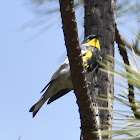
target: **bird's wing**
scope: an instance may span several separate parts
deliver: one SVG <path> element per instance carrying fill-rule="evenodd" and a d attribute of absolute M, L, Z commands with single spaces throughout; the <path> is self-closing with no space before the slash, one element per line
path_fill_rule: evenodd
<path fill-rule="evenodd" d="M 64 60 L 64 61 L 56 71 L 53 75 L 51 79 L 51 81 L 58 78 L 59 77 L 63 75 L 61 74 L 66 74 L 69 70 L 70 72 L 70 69 L 68 57 Z"/>
<path fill-rule="evenodd" d="M 51 99 L 49 99 L 47 104 L 53 103 L 52 102 L 66 94 L 72 90 L 70 89 L 64 89 L 62 90 L 61 90 L 51 97 L 49 98 Z M 67 68 L 67 64 L 69 67 L 69 62 L 67 57 L 64 62 L 58 69 L 55 73 L 52 78 L 52 80 L 58 76 L 56 75 L 62 71 L 65 71 L 63 70 Z M 81 51 L 81 55 L 84 56 L 87 52 L 86 48 L 85 50 L 82 49 Z M 70 71 L 70 68 L 67 70 Z"/>
<path fill-rule="evenodd" d="M 51 81 L 42 89 L 40 93 L 44 92 L 46 90 L 44 89 L 48 89 L 47 88 L 51 83 L 52 85 L 53 80 Z"/>
<path fill-rule="evenodd" d="M 64 89 L 62 90 L 61 90 L 54 95 L 48 100 L 47 104 L 50 104 L 51 103 L 57 99 L 61 97 L 71 91 L 70 89 Z"/>
<path fill-rule="evenodd" d="M 64 61 L 56 71 L 53 75 L 49 83 L 42 89 L 40 93 L 44 92 L 46 89 L 47 91 L 47 89 L 54 81 L 55 80 L 61 76 L 63 75 L 61 74 L 65 74 L 70 70 L 68 58 L 67 57 Z"/>

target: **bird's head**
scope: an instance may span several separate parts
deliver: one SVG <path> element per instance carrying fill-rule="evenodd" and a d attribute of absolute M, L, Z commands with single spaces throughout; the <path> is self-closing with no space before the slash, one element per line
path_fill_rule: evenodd
<path fill-rule="evenodd" d="M 82 43 L 83 44 L 85 44 L 87 46 L 92 46 L 98 48 L 100 51 L 100 43 L 98 39 L 98 35 L 90 35 L 86 37 Z"/>

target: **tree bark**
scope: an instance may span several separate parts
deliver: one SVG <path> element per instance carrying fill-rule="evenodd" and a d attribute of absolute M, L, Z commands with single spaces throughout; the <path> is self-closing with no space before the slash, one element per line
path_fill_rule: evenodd
<path fill-rule="evenodd" d="M 115 4 L 114 0 L 84 0 L 85 2 L 85 36 L 87 36 L 91 34 L 97 34 L 100 36 L 99 39 L 101 44 L 102 56 L 104 61 L 102 62 L 105 62 L 106 55 L 109 55 L 114 56 L 114 47 L 115 29 L 115 25 L 114 8 L 114 4 Z M 101 107 L 108 108 L 108 110 L 99 109 L 100 123 L 102 124 L 101 129 L 104 130 L 111 130 L 112 126 L 112 122 L 113 116 L 112 111 L 113 107 L 114 89 L 114 79 L 113 75 L 110 75 L 106 73 L 99 71 L 97 71 L 97 72 L 94 76 L 92 83 L 90 87 L 91 98 L 93 99 L 93 103 L 97 106 Z M 97 100 L 97 97 L 101 97 L 103 94 L 107 101 L 102 100 L 101 98 Z M 110 139 L 113 137 L 110 135 L 106 136 L 101 137 L 103 138 Z"/>
<path fill-rule="evenodd" d="M 79 108 L 81 123 L 81 140 L 89 140 L 106 138 L 110 138 L 111 136 L 104 137 L 100 135 L 100 129 L 106 129 L 110 130 L 112 122 L 112 112 L 110 111 L 113 107 L 112 99 L 113 97 L 113 77 L 98 70 L 95 74 L 94 79 L 90 85 L 90 92 L 89 93 L 83 72 L 82 60 L 80 55 L 79 40 L 78 42 L 77 27 L 75 17 L 74 8 L 74 4 L 73 0 L 59 0 L 60 4 L 60 8 L 62 20 L 63 28 L 68 55 L 71 71 L 71 75 L 74 89 L 76 93 L 77 101 Z M 85 36 L 92 34 L 98 34 L 103 35 L 99 38 L 100 40 L 104 59 L 107 54 L 114 56 L 114 29 L 115 25 L 114 20 L 114 1 L 112 0 L 105 1 L 103 0 L 98 1 L 92 0 L 85 0 Z M 105 94 L 108 101 L 98 100 L 96 98 L 103 94 L 104 96 Z M 98 107 L 107 107 L 109 110 L 99 110 Z M 100 123 L 104 125 L 100 126 Z M 99 119 L 100 116 L 100 121 Z"/>
<path fill-rule="evenodd" d="M 60 4 L 60 9 L 63 27 L 63 29 L 67 51 L 70 64 L 71 73 L 72 81 L 75 93 L 77 99 L 77 103 L 79 107 L 80 116 L 81 122 L 81 140 L 86 140 L 101 139 L 99 128 L 98 111 L 97 109 L 93 107 L 93 103 L 91 98 L 90 95 L 85 78 L 83 66 L 79 44 L 77 32 L 77 28 L 74 10 L 74 1 L 72 0 L 59 0 Z"/>

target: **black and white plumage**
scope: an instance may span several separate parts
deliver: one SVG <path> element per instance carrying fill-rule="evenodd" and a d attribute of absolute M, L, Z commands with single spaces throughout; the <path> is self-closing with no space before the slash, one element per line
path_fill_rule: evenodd
<path fill-rule="evenodd" d="M 59 98 L 66 94 L 72 90 L 73 90 L 73 85 L 72 85 L 70 68 L 69 61 L 67 57 L 65 60 L 56 71 L 53 75 L 50 81 L 41 92 L 41 93 L 44 92 L 44 93 L 36 104 L 33 105 L 29 111 L 29 112 L 33 112 L 33 118 L 39 110 L 46 101 L 48 100 L 47 104 L 49 104 Z M 81 46 L 81 52 L 83 61 L 85 68 L 87 81 L 88 80 L 90 81 L 92 78 L 93 72 L 92 74 L 93 69 L 97 67 L 98 65 L 97 60 L 101 61 L 102 60 L 99 41 L 95 35 L 90 35 L 84 40 L 80 46 Z M 98 42 L 95 42 L 96 41 Z"/>

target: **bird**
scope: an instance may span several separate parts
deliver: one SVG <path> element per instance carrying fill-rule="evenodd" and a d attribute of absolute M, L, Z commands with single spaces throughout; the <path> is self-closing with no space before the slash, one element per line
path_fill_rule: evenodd
<path fill-rule="evenodd" d="M 46 101 L 48 101 L 47 104 L 49 104 L 66 94 L 72 90 L 73 90 L 73 84 L 72 86 L 70 67 L 68 57 L 66 57 L 66 58 L 62 64 L 60 66 L 53 75 L 48 83 L 43 89 L 40 93 L 44 93 L 38 101 L 30 108 L 29 112 L 31 112 L 33 113 L 33 117 L 35 117 L 35 116 Z M 102 61 L 102 57 L 100 43 L 98 37 L 98 35 L 88 35 L 80 45 L 81 49 L 81 54 L 83 62 L 84 69 L 85 71 L 86 78 L 89 82 L 91 80 L 93 76 L 93 72 L 92 71 L 99 66 L 97 60 Z"/>

